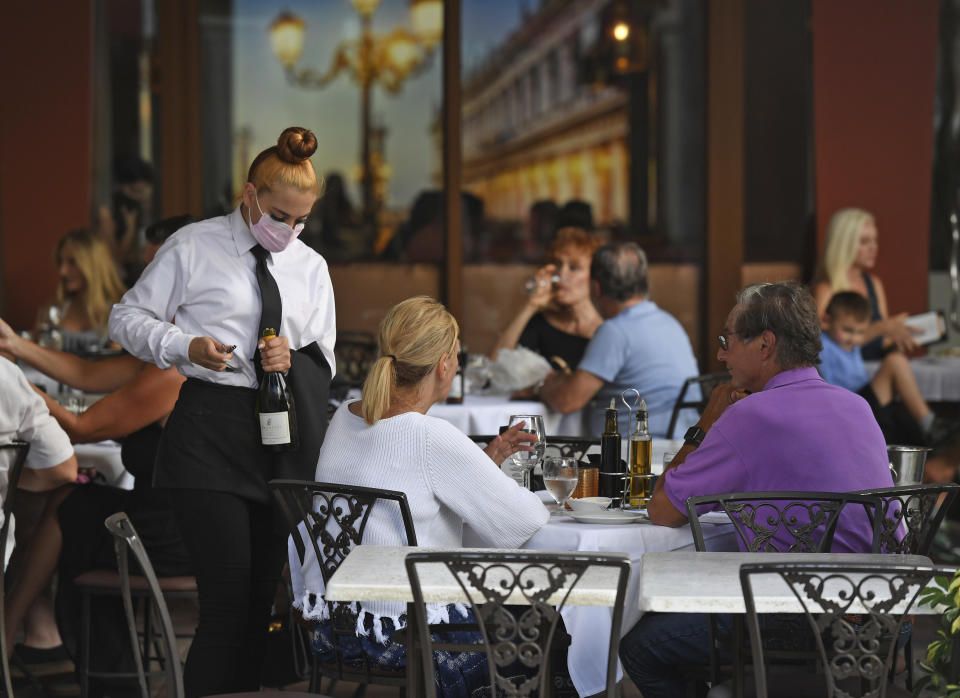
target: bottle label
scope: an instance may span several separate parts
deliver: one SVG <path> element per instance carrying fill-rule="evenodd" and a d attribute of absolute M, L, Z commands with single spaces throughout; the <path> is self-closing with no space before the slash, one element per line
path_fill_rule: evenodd
<path fill-rule="evenodd" d="M 291 443 L 289 416 L 289 412 L 276 412 L 272 413 L 260 413 L 259 418 L 260 418 L 261 440 L 264 445 L 282 445 Z"/>

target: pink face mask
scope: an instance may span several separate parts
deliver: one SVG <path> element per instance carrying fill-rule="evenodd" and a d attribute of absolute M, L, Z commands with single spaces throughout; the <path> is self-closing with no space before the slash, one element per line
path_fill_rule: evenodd
<path fill-rule="evenodd" d="M 292 228 L 286 223 L 278 221 L 263 213 L 255 193 L 255 198 L 261 217 L 256 223 L 249 226 L 252 236 L 262 247 L 271 252 L 279 252 L 283 250 L 300 235 L 305 225 L 301 222 Z"/>

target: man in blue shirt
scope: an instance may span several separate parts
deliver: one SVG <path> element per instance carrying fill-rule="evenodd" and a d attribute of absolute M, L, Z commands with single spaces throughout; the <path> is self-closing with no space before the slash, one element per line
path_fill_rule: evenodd
<path fill-rule="evenodd" d="M 647 260 L 644 251 L 632 241 L 605 245 L 595 252 L 591 265 L 591 291 L 594 304 L 605 321 L 593 336 L 577 369 L 571 373 L 551 373 L 540 390 L 540 397 L 550 408 L 566 413 L 581 409 L 593 401 L 590 412 L 590 430 L 598 435 L 603 429 L 603 410 L 614 396 L 620 409 L 620 433 L 625 437 L 630 433 L 629 414 L 618 400 L 624 389 L 635 388 L 645 400 L 649 411 L 649 430 L 654 437 L 665 438 L 672 410 L 685 380 L 700 373 L 688 336 L 677 320 L 648 299 L 649 285 Z M 698 416 L 694 410 L 685 410 L 679 417 L 676 430 L 681 433 L 696 422 Z"/>

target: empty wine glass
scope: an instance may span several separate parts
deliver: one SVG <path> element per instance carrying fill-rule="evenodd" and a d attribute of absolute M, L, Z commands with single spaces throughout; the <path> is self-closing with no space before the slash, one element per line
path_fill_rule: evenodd
<path fill-rule="evenodd" d="M 534 447 L 532 451 L 520 450 L 511 455 L 511 459 L 515 466 L 520 469 L 522 477 L 521 483 L 526 489 L 530 488 L 531 471 L 543 460 L 545 445 L 545 434 L 542 415 L 511 415 L 508 426 L 512 427 L 519 422 L 524 422 L 525 426 L 521 430 L 536 435 L 536 441 L 523 441 L 523 445 Z"/>
<path fill-rule="evenodd" d="M 543 477 L 546 489 L 557 503 L 554 515 L 562 515 L 564 511 L 564 505 L 575 489 L 578 482 L 578 470 L 576 458 L 552 457 L 544 460 Z"/>

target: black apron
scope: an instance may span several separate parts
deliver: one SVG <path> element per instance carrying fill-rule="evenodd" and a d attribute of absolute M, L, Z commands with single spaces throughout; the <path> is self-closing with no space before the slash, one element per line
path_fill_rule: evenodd
<path fill-rule="evenodd" d="M 291 368 L 286 379 L 296 402 L 300 445 L 296 451 L 279 453 L 268 451 L 261 445 L 259 424 L 256 414 L 256 389 L 222 385 L 189 377 L 182 386 L 177 402 L 163 431 L 154 476 L 154 485 L 161 488 L 210 490 L 229 493 L 263 504 L 272 503 L 267 482 L 276 478 L 313 480 L 319 453 L 327 423 L 327 406 L 331 371 L 317 343 L 291 352 Z"/>

